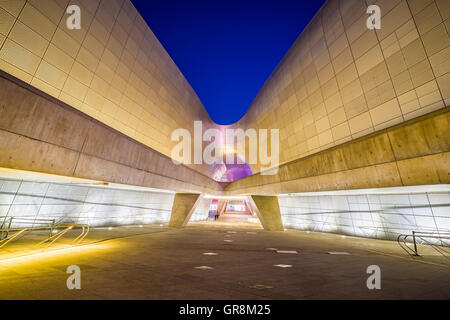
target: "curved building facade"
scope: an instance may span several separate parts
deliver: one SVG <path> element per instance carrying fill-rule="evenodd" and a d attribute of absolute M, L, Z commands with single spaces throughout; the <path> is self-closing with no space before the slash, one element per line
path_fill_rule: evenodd
<path fill-rule="evenodd" d="M 285 226 L 374 237 L 372 233 L 361 233 L 359 227 L 385 229 L 374 236 L 389 239 L 399 230 L 423 229 L 450 230 L 449 201 L 449 131 L 450 72 L 449 6 L 446 0 L 339 0 L 328 0 L 305 29 L 265 84 L 243 118 L 234 125 L 224 127 L 214 124 L 192 88 L 129 0 L 6 0 L 0 2 L 0 104 L 0 163 L 5 199 L 1 204 L 3 215 L 7 216 L 28 208 L 30 216 L 45 216 L 50 213 L 63 219 L 68 218 L 68 211 L 55 212 L 56 208 L 34 207 L 34 201 L 19 203 L 10 195 L 35 196 L 44 203 L 48 193 L 57 192 L 54 184 L 78 184 L 81 188 L 95 188 L 80 191 L 87 199 L 70 198 L 78 189 L 62 188 L 63 201 L 78 201 L 76 212 L 85 218 L 87 210 L 101 210 L 105 203 L 88 200 L 105 191 L 96 188 L 111 188 L 116 195 L 126 186 L 138 193 L 128 196 L 151 206 L 141 207 L 143 213 L 153 208 L 161 217 L 143 221 L 171 223 L 183 227 L 193 215 L 197 221 L 208 218 L 208 196 L 244 196 L 249 198 L 268 230 L 281 230 Z M 203 131 L 210 129 L 279 130 L 279 160 L 272 175 L 263 173 L 260 159 L 254 163 L 248 163 L 249 144 L 245 155 L 220 141 L 221 146 L 236 158 L 246 158 L 243 165 L 175 164 L 171 156 L 176 143 L 172 139 L 172 132 L 184 128 L 195 139 L 195 121 L 202 121 Z M 387 210 L 397 201 L 393 194 L 407 195 L 408 204 L 402 203 L 405 208 L 392 214 L 381 213 L 368 224 L 355 222 L 360 214 L 373 217 L 372 201 L 360 202 L 360 195 L 382 195 L 384 188 L 403 188 L 389 191 L 377 210 Z M 416 199 L 409 194 L 427 195 L 428 190 L 439 195 L 430 202 L 425 216 L 433 218 L 434 226 L 416 216 Z M 368 28 L 368 6 L 374 4 L 381 9 L 381 29 Z M 81 13 L 81 29 L 69 29 L 67 8 L 77 5 Z M 141 210 L 119 202 L 114 212 L 119 215 Z M 340 201 L 342 195 L 329 193 L 353 190 L 355 198 Z M 415 217 L 414 223 L 394 222 L 405 215 Z M 95 226 L 108 225 L 107 213 L 100 213 L 106 223 L 94 222 Z M 330 220 L 326 215 L 336 216 L 336 211 L 347 218 Z M 122 223 L 134 223 L 140 219 L 131 218 Z M 30 188 L 20 189 L 23 181 Z"/>

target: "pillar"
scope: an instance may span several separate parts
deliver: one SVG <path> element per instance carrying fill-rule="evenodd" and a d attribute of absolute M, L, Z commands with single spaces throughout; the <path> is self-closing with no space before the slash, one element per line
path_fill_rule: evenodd
<path fill-rule="evenodd" d="M 180 228 L 184 227 L 188 222 L 190 218 L 196 207 L 197 202 L 200 198 L 200 194 L 176 194 L 174 200 L 169 225 L 169 227 Z"/>
<path fill-rule="evenodd" d="M 285 231 L 282 223 L 280 208 L 277 196 L 256 196 L 252 195 L 250 198 L 253 206 L 259 218 L 261 223 L 265 230 L 270 231 Z"/>

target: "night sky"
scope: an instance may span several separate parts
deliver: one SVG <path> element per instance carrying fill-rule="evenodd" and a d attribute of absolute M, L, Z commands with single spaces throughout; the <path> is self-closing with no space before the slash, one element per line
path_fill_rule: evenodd
<path fill-rule="evenodd" d="M 244 115 L 266 80 L 287 52 L 301 32 L 326 0 L 161 0 L 131 0 L 134 4 L 198 95 L 213 121 L 222 125 L 234 123 Z"/>

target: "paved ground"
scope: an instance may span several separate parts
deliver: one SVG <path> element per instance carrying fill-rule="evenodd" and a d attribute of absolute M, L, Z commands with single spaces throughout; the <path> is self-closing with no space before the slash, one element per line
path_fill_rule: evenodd
<path fill-rule="evenodd" d="M 43 252 L 23 251 L 19 243 L 0 255 L 0 299 L 419 299 L 450 299 L 450 260 L 432 254 L 417 258 L 408 257 L 394 242 L 345 237 L 337 235 L 296 231 L 276 232 L 264 232 L 258 225 L 245 223 L 235 224 L 228 222 L 194 224 L 184 229 L 169 229 L 164 226 L 127 227 L 93 230 L 84 245 L 70 249 L 63 243 Z M 82 290 L 69 291 L 66 286 L 67 275 L 66 270 L 69 265 L 77 265 L 81 268 Z M 381 269 L 381 290 L 368 290 L 366 286 L 367 275 L 366 270 L 369 265 L 378 265 Z M 298 251 L 298 254 L 280 254 L 272 250 Z M 329 255 L 331 251 L 348 252 L 350 255 Z M 25 257 L 17 258 L 18 249 L 26 253 Z M 274 267 L 280 264 L 293 266 L 288 268 Z M 214 269 L 195 269 L 202 266 L 206 266 Z M 30 246 L 25 240 L 21 246 Z M 218 255 L 204 255 L 204 253 L 215 253 Z"/>

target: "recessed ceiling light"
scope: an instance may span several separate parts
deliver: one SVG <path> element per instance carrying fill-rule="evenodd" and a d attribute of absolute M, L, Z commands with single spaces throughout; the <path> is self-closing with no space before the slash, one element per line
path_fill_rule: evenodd
<path fill-rule="evenodd" d="M 219 254 L 211 252 L 205 252 L 207 253 L 203 253 L 203 255 L 210 256 L 215 256 Z"/>
<path fill-rule="evenodd" d="M 226 239 L 223 241 L 228 242 L 233 242 L 233 240 Z"/>

